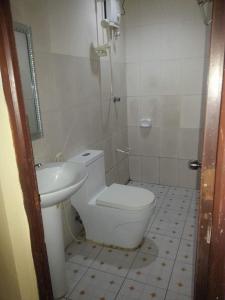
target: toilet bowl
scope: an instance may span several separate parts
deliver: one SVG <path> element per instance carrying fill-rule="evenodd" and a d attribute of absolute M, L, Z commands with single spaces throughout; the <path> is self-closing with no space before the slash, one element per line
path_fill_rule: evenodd
<path fill-rule="evenodd" d="M 71 197 L 71 204 L 76 209 L 80 216 L 85 229 L 87 239 L 101 244 L 128 249 L 133 249 L 138 247 L 141 243 L 143 239 L 144 233 L 155 210 L 155 195 L 150 191 L 142 188 L 117 184 L 113 184 L 108 187 L 105 184 L 105 178 L 104 155 L 103 151 L 93 150 L 88 150 L 71 158 L 70 161 L 78 162 L 85 165 L 88 171 L 88 178 L 81 188 Z"/>

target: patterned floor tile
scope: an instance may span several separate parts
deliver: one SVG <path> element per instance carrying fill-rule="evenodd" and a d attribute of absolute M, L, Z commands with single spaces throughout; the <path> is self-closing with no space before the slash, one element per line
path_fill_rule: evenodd
<path fill-rule="evenodd" d="M 178 252 L 177 259 L 175 260 L 185 263 L 193 264 L 194 262 L 195 250 L 196 250 L 194 242 L 189 240 L 183 240 L 182 238 Z"/>
<path fill-rule="evenodd" d="M 192 300 L 192 298 L 187 296 L 182 295 L 171 291 L 168 291 L 166 297 L 166 299 L 164 300 Z"/>
<path fill-rule="evenodd" d="M 139 282 L 152 285 L 161 288 L 167 288 L 169 280 L 173 265 L 173 261 L 171 260 L 166 259 L 157 257 L 152 255 L 146 254 L 140 252 L 135 259 L 135 260 L 127 276 L 127 278 L 132 279 Z"/>
<path fill-rule="evenodd" d="M 150 299 L 159 300 L 164 300 L 166 291 L 165 289 L 162 289 L 148 285 L 143 284 L 132 280 L 126 280 L 123 285 L 117 297 L 116 296 L 116 300 L 152 300 Z"/>
<path fill-rule="evenodd" d="M 102 249 L 103 247 L 100 246 L 94 243 L 86 241 L 82 242 L 75 242 L 68 247 L 66 251 L 66 256 L 68 261 L 76 263 L 83 265 L 88 266 L 91 264 Z"/>
<path fill-rule="evenodd" d="M 197 224 L 198 217 L 198 213 L 193 211 L 189 211 L 187 215 L 186 221 L 189 222 L 187 221 L 192 222 L 195 224 Z"/>
<path fill-rule="evenodd" d="M 184 222 L 182 222 L 175 220 L 169 222 L 164 220 L 164 219 L 159 218 L 159 214 L 157 218 L 155 221 L 154 221 L 151 227 L 151 231 L 152 233 L 159 234 L 175 238 L 180 238 L 182 234 L 184 226 Z"/>
<path fill-rule="evenodd" d="M 72 300 L 129 300 L 145 300 L 149 299 L 172 300 L 191 300 L 193 291 L 193 257 L 195 257 L 195 238 L 197 218 L 198 213 L 197 208 L 199 200 L 199 192 L 189 189 L 165 186 L 154 184 L 135 182 L 130 182 L 129 185 L 145 188 L 151 191 L 155 194 L 157 205 L 156 211 L 150 222 L 145 235 L 145 242 L 139 250 L 133 252 L 107 248 L 90 242 L 85 242 L 73 243 L 66 251 L 67 262 L 66 267 L 67 282 L 70 293 L 67 299 Z M 174 266 L 174 258 L 176 258 L 176 262 Z"/>
<path fill-rule="evenodd" d="M 178 196 L 171 196 L 167 195 L 165 198 L 165 203 L 169 203 L 173 205 L 178 205 L 176 206 L 181 205 L 190 206 L 192 202 L 191 198 L 187 198 Z"/>
<path fill-rule="evenodd" d="M 197 220 L 195 219 L 190 219 L 188 218 L 186 223 L 184 227 L 184 230 L 182 235 L 182 239 L 191 240 L 192 240 L 192 241 L 196 239 L 196 234 L 197 230 L 196 232 L 197 226 L 196 224 Z"/>
<path fill-rule="evenodd" d="M 168 193 L 168 195 L 174 196 L 177 195 L 188 197 L 192 197 L 193 195 L 193 191 L 195 190 L 190 189 L 175 187 L 170 187 Z"/>
<path fill-rule="evenodd" d="M 178 203 L 178 201 L 174 201 L 174 202 L 173 204 L 171 200 L 171 203 L 169 203 L 167 202 L 162 205 L 162 209 L 169 210 L 167 209 L 175 211 L 175 213 L 179 213 L 179 212 L 183 214 L 187 214 L 189 209 L 190 204 L 188 203 Z"/>
<path fill-rule="evenodd" d="M 198 212 L 199 207 L 199 203 L 195 201 L 192 201 L 190 206 L 190 210 L 196 212 L 194 213 Z"/>
<path fill-rule="evenodd" d="M 179 263 L 181 262 L 176 262 L 173 270 L 172 275 L 169 286 L 169 290 L 170 290 L 176 293 L 185 295 L 191 297 L 193 294 L 193 266 L 189 264 Z"/>
<path fill-rule="evenodd" d="M 97 257 L 93 263 L 91 267 L 96 269 L 121 276 L 126 276 L 130 267 L 133 262 L 136 255 L 137 255 L 137 251 L 129 251 L 113 249 L 105 247 Z"/>
<path fill-rule="evenodd" d="M 68 295 L 70 293 L 73 288 L 78 282 L 80 280 L 87 270 L 88 267 L 77 264 L 71 262 L 67 262 L 66 265 L 66 279 L 68 291 Z"/>
<path fill-rule="evenodd" d="M 175 259 L 177 254 L 179 244 L 180 240 L 165 236 L 155 234 L 150 231 L 147 236 L 143 244 L 140 249 L 140 252 L 157 256 L 164 258 L 173 259 Z"/>
<path fill-rule="evenodd" d="M 143 187 L 153 192 L 156 196 L 161 197 L 161 198 L 165 196 L 168 190 L 168 187 L 167 186 L 153 185 L 145 183 L 144 182 Z"/>
<path fill-rule="evenodd" d="M 76 286 L 68 298 L 72 300 L 114 300 L 124 280 L 124 278 L 92 269 L 89 269 Z"/>
<path fill-rule="evenodd" d="M 187 217 L 187 213 L 181 212 L 179 212 L 172 210 L 161 208 L 158 215 L 159 218 L 169 222 L 176 221 L 180 221 L 185 222 L 185 221 Z"/>
<path fill-rule="evenodd" d="M 144 236 L 146 237 L 151 228 L 152 225 L 156 219 L 156 218 L 158 214 L 158 210 L 156 209 L 153 216 L 152 216 L 150 220 L 147 228 L 145 232 L 145 235 Z"/>

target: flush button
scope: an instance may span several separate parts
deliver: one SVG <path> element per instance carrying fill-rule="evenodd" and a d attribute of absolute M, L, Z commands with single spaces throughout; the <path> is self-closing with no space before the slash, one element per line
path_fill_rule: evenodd
<path fill-rule="evenodd" d="M 85 154 L 81 155 L 85 157 L 90 155 L 90 153 L 83 153 Z"/>

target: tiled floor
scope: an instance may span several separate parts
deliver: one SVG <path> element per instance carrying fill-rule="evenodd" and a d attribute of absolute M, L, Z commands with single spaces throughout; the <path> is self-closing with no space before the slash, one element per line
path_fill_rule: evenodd
<path fill-rule="evenodd" d="M 100 246 L 90 242 L 73 243 L 66 251 L 67 261 L 67 279 L 69 292 L 66 299 L 73 300 L 145 300 L 149 299 L 166 300 L 188 300 L 192 299 L 193 291 L 193 269 L 194 261 L 197 205 L 198 192 L 190 189 L 186 189 L 149 184 L 140 184 L 136 182 L 131 182 L 130 185 L 141 186 L 154 192 L 157 198 L 157 208 L 155 214 L 150 223 L 145 235 L 145 241 L 140 249 L 133 251 L 125 251 L 112 249 Z"/>

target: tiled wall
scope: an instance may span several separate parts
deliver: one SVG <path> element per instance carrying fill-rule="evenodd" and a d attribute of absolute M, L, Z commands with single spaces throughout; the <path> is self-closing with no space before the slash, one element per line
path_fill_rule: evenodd
<path fill-rule="evenodd" d="M 202 90 L 205 44 L 205 29 L 196 0 L 127 0 L 126 5 L 126 51 L 127 73 L 128 119 L 129 145 L 131 149 L 130 161 L 130 174 L 132 179 L 146 182 L 188 187 L 196 187 L 197 173 L 188 169 L 187 165 L 188 159 L 198 158 L 198 147 Z M 144 129 L 139 127 L 139 119 L 148 117 L 152 119 L 153 125 L 151 129 Z"/>
<path fill-rule="evenodd" d="M 110 82 L 110 72 L 108 59 L 97 59 L 93 51 L 93 44 L 95 47 L 97 33 L 95 11 L 95 1 L 90 0 L 66 1 L 52 0 L 44 1 L 12 0 L 14 20 L 31 25 L 32 29 L 37 75 L 44 132 L 44 138 L 33 142 L 35 161 L 54 161 L 57 153 L 62 152 L 65 159 L 87 148 L 100 148 L 105 150 L 107 174 L 113 180 L 123 181 L 127 175 L 122 171 L 128 163 L 126 157 L 116 156 L 114 149 L 118 144 L 121 148 L 127 139 L 126 92 L 124 53 L 124 37 L 122 29 L 120 39 L 116 42 L 112 52 L 113 60 L 114 94 L 121 97 L 121 103 L 114 104 L 109 100 Z"/>
<path fill-rule="evenodd" d="M 36 162 L 54 161 L 57 153 L 62 152 L 65 160 L 73 154 L 77 154 L 87 148 L 103 149 L 105 153 L 106 177 L 108 184 L 115 181 L 123 183 L 129 179 L 128 156 L 118 155 L 115 150 L 118 147 L 123 147 L 128 145 L 127 127 L 126 82 L 123 24 L 121 30 L 121 36 L 114 44 L 112 48 L 113 72 L 113 85 L 114 94 L 121 97 L 121 102 L 114 104 L 110 99 L 110 71 L 108 58 L 98 60 L 93 51 L 93 46 L 96 46 L 97 32 L 95 9 L 95 0 L 70 0 L 66 1 L 54 0 L 11 0 L 14 21 L 21 22 L 32 26 L 33 39 L 42 117 L 44 133 L 44 137 L 32 143 Z"/>

